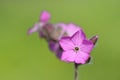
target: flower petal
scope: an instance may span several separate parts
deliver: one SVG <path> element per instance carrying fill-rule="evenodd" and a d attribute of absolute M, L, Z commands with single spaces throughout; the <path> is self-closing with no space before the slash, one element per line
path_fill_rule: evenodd
<path fill-rule="evenodd" d="M 76 53 L 72 50 L 67 50 L 69 51 L 64 51 L 62 54 L 61 60 L 67 62 L 74 62 Z"/>
<path fill-rule="evenodd" d="M 50 18 L 50 14 L 46 11 L 43 11 L 41 14 L 40 18 L 40 22 L 48 22 Z"/>
<path fill-rule="evenodd" d="M 63 23 L 60 23 L 56 25 L 59 26 L 62 28 L 62 31 L 67 33 L 67 36 L 71 36 L 70 37 L 75 33 L 80 30 L 82 29 L 80 27 L 75 25 L 76 24 L 71 23 L 67 24 Z"/>
<path fill-rule="evenodd" d="M 73 36 L 73 33 L 74 35 L 77 31 L 81 30 L 81 28 L 72 23 L 69 23 L 66 28 L 66 29 L 68 36 L 71 36 L 69 37 Z"/>
<path fill-rule="evenodd" d="M 89 54 L 79 51 L 76 55 L 75 59 L 75 63 L 81 64 L 85 64 L 88 59 L 90 56 Z"/>
<path fill-rule="evenodd" d="M 93 41 L 88 40 L 84 40 L 80 47 L 81 51 L 82 51 L 86 53 L 90 53 L 94 46 L 95 45 L 91 42 Z"/>
<path fill-rule="evenodd" d="M 86 37 L 83 31 L 81 30 L 77 31 L 71 38 L 71 39 L 74 44 L 74 45 L 79 46 L 80 46 L 80 45 L 82 42 Z"/>
<path fill-rule="evenodd" d="M 71 42 L 70 37 L 66 37 L 62 38 L 59 42 L 59 43 L 62 49 L 66 51 L 67 50 L 73 50 L 74 49 L 74 45 L 72 41 Z"/>
<path fill-rule="evenodd" d="M 39 25 L 37 23 L 32 27 L 34 28 L 30 28 L 28 31 L 28 33 L 29 35 L 33 33 L 34 32 L 38 31 Z"/>
<path fill-rule="evenodd" d="M 64 30 L 66 30 L 67 24 L 63 23 L 59 23 L 55 25 L 58 26 L 62 28 Z"/>

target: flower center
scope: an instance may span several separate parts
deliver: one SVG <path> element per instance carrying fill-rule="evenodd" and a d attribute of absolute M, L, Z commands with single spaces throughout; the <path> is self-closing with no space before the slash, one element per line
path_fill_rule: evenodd
<path fill-rule="evenodd" d="M 75 49 L 73 50 L 78 51 L 79 49 L 79 47 L 75 47 Z"/>

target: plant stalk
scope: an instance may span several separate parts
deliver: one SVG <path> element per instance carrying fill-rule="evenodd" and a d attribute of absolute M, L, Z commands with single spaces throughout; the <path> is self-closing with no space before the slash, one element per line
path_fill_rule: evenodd
<path fill-rule="evenodd" d="M 78 67 L 79 65 L 75 63 L 74 64 L 75 71 L 74 76 L 74 80 L 78 80 Z"/>

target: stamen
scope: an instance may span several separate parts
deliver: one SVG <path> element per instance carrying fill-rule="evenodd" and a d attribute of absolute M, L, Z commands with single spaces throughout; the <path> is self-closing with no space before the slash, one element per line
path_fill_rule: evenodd
<path fill-rule="evenodd" d="M 79 47 L 75 47 L 75 51 L 78 51 L 79 49 Z"/>

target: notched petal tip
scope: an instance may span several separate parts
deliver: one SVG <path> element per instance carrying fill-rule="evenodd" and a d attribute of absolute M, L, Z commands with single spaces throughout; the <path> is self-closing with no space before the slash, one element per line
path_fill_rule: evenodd
<path fill-rule="evenodd" d="M 83 30 L 80 30 L 76 32 L 76 33 L 72 35 L 71 39 L 75 45 L 79 45 L 83 43 L 82 42 L 85 38 L 86 40 L 85 32 L 84 34 Z"/>
<path fill-rule="evenodd" d="M 98 35 L 94 36 L 90 39 L 94 45 L 95 45 L 98 39 L 98 36 L 96 36 Z"/>

